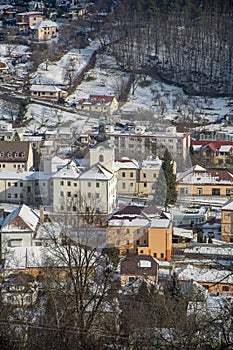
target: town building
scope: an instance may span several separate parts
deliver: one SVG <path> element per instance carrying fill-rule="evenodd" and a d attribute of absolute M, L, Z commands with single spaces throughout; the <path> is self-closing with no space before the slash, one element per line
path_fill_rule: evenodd
<path fill-rule="evenodd" d="M 226 201 L 228 196 L 231 194 L 233 186 L 233 175 L 229 172 L 225 170 L 213 170 L 215 169 L 208 170 L 198 165 L 195 165 L 181 173 L 177 173 L 177 190 L 179 199 L 182 200 L 194 198 L 198 198 L 203 200 L 204 198 L 209 199 L 213 202 L 213 198 L 219 199 L 220 198 Z"/>
<path fill-rule="evenodd" d="M 41 22 L 44 18 L 43 14 L 40 12 L 34 11 L 30 11 L 32 12 L 17 13 L 16 16 L 16 26 L 19 32 L 20 31 L 27 31 L 29 30 L 31 26 L 35 25 L 37 23 Z"/>
<path fill-rule="evenodd" d="M 120 255 L 132 254 L 141 255 L 149 255 L 160 260 L 170 261 L 172 252 L 172 220 L 170 214 L 159 210 L 154 207 L 134 205 L 133 203 L 114 213 L 109 219 L 107 223 L 107 244 L 110 246 L 118 247 L 120 251 Z"/>
<path fill-rule="evenodd" d="M 154 258 L 148 255 L 127 255 L 120 259 L 120 271 L 121 287 L 123 288 L 129 283 L 143 276 L 148 279 L 156 283 L 158 282 L 158 273 L 159 265 L 158 261 Z"/>
<path fill-rule="evenodd" d="M 164 131 L 152 132 L 154 131 L 146 131 L 144 127 L 133 125 L 131 126 L 127 125 L 120 128 L 115 126 L 114 130 L 106 128 L 106 132 L 115 145 L 116 155 L 116 159 L 123 157 L 135 158 L 142 161 L 146 156 L 150 156 L 152 154 L 162 156 L 166 148 L 172 155 L 175 161 L 183 163 L 189 158 L 190 142 L 190 134 L 182 133 L 177 132 L 175 127 L 169 127 Z M 95 135 L 98 133 L 96 131 L 89 133 L 90 142 L 94 142 Z"/>
<path fill-rule="evenodd" d="M 77 110 L 87 111 L 92 112 L 104 114 L 112 114 L 118 110 L 118 102 L 115 96 L 105 95 L 89 95 L 89 97 L 88 98 L 84 98 L 76 102 L 76 106 Z"/>
<path fill-rule="evenodd" d="M 57 24 L 54 22 L 50 20 L 43 20 L 38 23 L 31 25 L 30 27 L 32 34 L 33 38 L 34 38 L 40 41 L 46 41 L 56 37 L 57 35 Z"/>
<path fill-rule="evenodd" d="M 30 142 L 22 141 L 0 141 L 0 169 L 4 170 L 17 171 L 26 171 L 30 170 L 33 166 L 33 155 L 32 146 Z"/>
<path fill-rule="evenodd" d="M 221 209 L 221 240 L 227 242 L 233 242 L 233 201 L 231 200 L 230 200 L 224 204 Z"/>
<path fill-rule="evenodd" d="M 58 100 L 61 96 L 62 95 L 62 91 L 59 87 L 52 85 L 48 85 L 36 84 L 38 85 L 33 84 L 30 89 L 30 93 L 32 97 L 44 98 L 49 99 L 54 99 Z"/>

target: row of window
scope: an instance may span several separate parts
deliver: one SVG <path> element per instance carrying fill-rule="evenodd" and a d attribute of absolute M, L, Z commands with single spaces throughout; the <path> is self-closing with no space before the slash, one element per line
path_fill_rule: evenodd
<path fill-rule="evenodd" d="M 16 170 L 16 168 L 20 169 L 21 168 L 25 168 L 25 164 L 13 164 L 13 166 Z M 2 163 L 1 165 L 0 163 L 0 168 L 6 168 L 6 164 Z"/>
<path fill-rule="evenodd" d="M 129 175 L 129 177 L 133 178 L 134 177 L 134 173 L 132 172 L 130 172 Z M 126 177 L 126 172 L 123 171 L 121 175 L 123 176 L 121 177 Z M 147 176 L 147 174 L 145 173 L 143 173 L 143 178 L 146 178 Z M 153 177 L 156 178 L 157 176 L 156 172 L 155 174 L 154 172 Z"/>
<path fill-rule="evenodd" d="M 60 180 L 60 185 L 63 186 L 65 185 L 65 181 L 63 179 L 61 182 Z M 72 182 L 71 181 L 67 181 L 67 186 L 71 186 L 72 184 Z M 73 182 L 73 186 L 76 187 L 77 187 L 77 182 Z"/>
<path fill-rule="evenodd" d="M 13 157 L 17 158 L 20 157 L 24 158 L 25 157 L 25 153 L 23 152 L 5 152 L 5 153 L 1 151 L 0 153 L 0 157 L 5 157 L 3 156 L 8 157 Z"/>
<path fill-rule="evenodd" d="M 212 188 L 212 195 L 215 196 L 219 196 L 221 195 L 220 188 Z M 183 195 L 188 195 L 189 193 L 189 189 L 187 188 L 180 188 L 180 194 Z M 202 196 L 203 194 L 203 188 L 197 188 L 197 194 L 198 196 Z M 226 196 L 230 195 L 232 193 L 232 189 L 226 189 Z"/>

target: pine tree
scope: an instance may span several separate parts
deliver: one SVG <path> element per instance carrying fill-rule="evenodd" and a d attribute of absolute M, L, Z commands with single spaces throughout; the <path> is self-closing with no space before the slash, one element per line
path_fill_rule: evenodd
<path fill-rule="evenodd" d="M 177 199 L 176 184 L 176 175 L 174 174 L 173 167 L 173 163 L 174 163 L 171 155 L 169 151 L 166 148 L 164 155 L 164 161 L 162 165 L 162 169 L 163 169 L 166 182 L 166 199 L 165 203 L 166 207 L 168 205 L 176 204 L 175 203 Z"/>
<path fill-rule="evenodd" d="M 165 206 L 166 192 L 166 181 L 162 167 L 161 166 L 157 180 L 154 185 L 154 187 L 153 202 L 156 206 L 163 207 Z"/>

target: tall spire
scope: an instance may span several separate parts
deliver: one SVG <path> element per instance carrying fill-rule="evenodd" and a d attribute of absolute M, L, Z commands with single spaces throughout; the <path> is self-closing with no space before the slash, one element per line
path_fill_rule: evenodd
<path fill-rule="evenodd" d="M 97 143 L 99 143 L 103 142 L 109 139 L 109 137 L 106 133 L 105 119 L 103 115 L 101 115 L 99 119 L 99 130 L 98 134 L 95 138 L 95 141 L 96 139 Z"/>

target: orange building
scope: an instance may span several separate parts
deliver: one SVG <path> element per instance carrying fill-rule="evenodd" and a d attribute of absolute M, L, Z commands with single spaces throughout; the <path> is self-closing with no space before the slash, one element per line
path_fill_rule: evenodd
<path fill-rule="evenodd" d="M 233 201 L 231 200 L 230 199 L 221 209 L 221 237 L 222 241 L 229 242 L 233 242 Z"/>
<path fill-rule="evenodd" d="M 142 206 L 131 204 L 115 213 L 113 215 L 108 221 L 107 234 L 107 245 L 118 247 L 120 251 L 120 255 L 130 254 L 149 255 L 160 260 L 171 261 L 172 243 L 172 222 L 170 214 L 159 210 L 152 206 Z"/>

